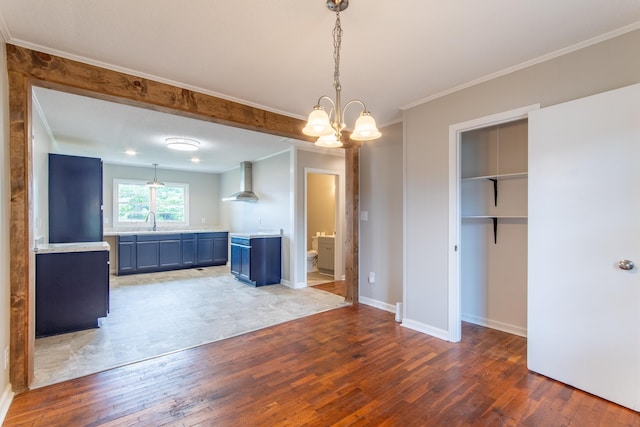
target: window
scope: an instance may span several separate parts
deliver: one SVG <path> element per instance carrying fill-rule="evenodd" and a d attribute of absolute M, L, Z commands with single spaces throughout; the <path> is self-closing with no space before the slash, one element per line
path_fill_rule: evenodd
<path fill-rule="evenodd" d="M 188 225 L 188 184 L 168 183 L 163 187 L 148 187 L 144 181 L 119 180 L 114 181 L 114 225 L 131 225 L 144 223 L 150 211 L 155 213 L 157 223 Z"/>

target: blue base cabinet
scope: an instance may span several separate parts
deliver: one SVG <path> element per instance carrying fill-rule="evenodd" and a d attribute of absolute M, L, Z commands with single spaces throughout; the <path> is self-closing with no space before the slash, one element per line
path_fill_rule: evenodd
<path fill-rule="evenodd" d="M 109 309 L 109 251 L 89 251 L 85 252 L 51 253 L 36 254 L 35 331 L 36 337 L 40 337 L 98 327 L 98 319 L 107 316 Z"/>
<path fill-rule="evenodd" d="M 243 237 L 231 236 L 231 273 L 239 280 L 253 286 L 262 286 L 274 284 L 279 284 L 281 280 L 281 237 Z"/>
<path fill-rule="evenodd" d="M 204 266 L 226 265 L 228 258 L 228 232 L 212 232 L 210 233 L 187 233 L 165 234 L 160 233 L 118 236 L 118 275 L 134 274 L 138 273 L 163 271 Z"/>

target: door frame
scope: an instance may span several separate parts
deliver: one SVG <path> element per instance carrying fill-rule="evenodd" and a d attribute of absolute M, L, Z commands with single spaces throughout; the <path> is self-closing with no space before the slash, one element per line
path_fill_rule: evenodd
<path fill-rule="evenodd" d="M 343 204 L 342 199 L 342 195 L 340 192 L 340 172 L 335 170 L 318 169 L 304 167 L 304 231 L 305 241 L 304 246 L 305 250 L 301 254 L 303 260 L 305 265 L 305 284 L 307 287 L 306 268 L 306 249 L 308 246 L 308 213 L 307 209 L 308 199 L 308 178 L 309 174 L 317 174 L 330 175 L 334 177 L 335 187 L 335 225 L 335 237 L 334 264 L 335 268 L 334 273 L 334 280 L 341 280 L 343 277 L 342 273 L 344 264 L 344 258 L 342 249 L 343 245 L 338 245 L 342 238 L 342 229 L 343 225 L 342 220 L 341 208 Z"/>
<path fill-rule="evenodd" d="M 539 103 L 530 105 L 450 125 L 449 130 L 449 235 L 448 264 L 448 342 L 459 342 L 461 338 L 461 294 L 460 271 L 461 265 L 460 261 L 461 211 L 461 178 L 460 174 L 461 162 L 460 150 L 462 133 L 527 118 L 530 112 L 541 108 Z"/>
<path fill-rule="evenodd" d="M 10 346 L 9 377 L 14 392 L 26 391 L 33 378 L 33 360 L 35 341 L 33 324 L 35 313 L 33 298 L 35 287 L 34 271 L 33 208 L 30 204 L 33 186 L 31 151 L 31 86 L 38 86 L 154 110 L 272 134 L 312 143 L 314 139 L 302 134 L 303 120 L 249 106 L 190 89 L 155 80 L 150 76 L 134 75 L 13 45 L 6 44 L 6 64 L 8 75 L 8 106 L 9 110 L 8 133 L 10 152 L 10 225 L 12 232 L 9 248 L 10 268 Z M 358 275 L 359 157 L 360 143 L 351 141 L 345 134 L 342 141 L 345 153 L 345 236 L 344 268 L 346 277 L 346 302 L 358 304 Z"/>

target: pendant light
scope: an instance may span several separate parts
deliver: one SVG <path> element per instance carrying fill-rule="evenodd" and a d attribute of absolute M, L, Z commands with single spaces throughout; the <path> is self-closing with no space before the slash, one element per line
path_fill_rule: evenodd
<path fill-rule="evenodd" d="M 361 100 L 350 100 L 342 109 L 340 96 L 341 92 L 341 84 L 339 78 L 339 65 L 342 34 L 339 11 L 344 11 L 348 6 L 348 0 L 329 0 L 326 4 L 329 10 L 336 12 L 336 23 L 333 31 L 334 47 L 334 76 L 335 100 L 325 95 L 321 96 L 309 115 L 307 124 L 302 131 L 305 135 L 319 137 L 315 145 L 326 147 L 341 147 L 341 132 L 347 126 L 343 122 L 346 108 L 353 104 L 360 104 L 362 108 L 359 118 L 355 122 L 354 130 L 349 137 L 354 140 L 361 141 L 375 140 L 382 135 L 378 130 L 374 119 Z M 328 115 L 321 104 L 324 99 L 332 106 Z"/>
<path fill-rule="evenodd" d="M 149 187 L 151 187 L 155 188 L 164 186 L 165 184 L 157 179 L 157 167 L 158 165 L 159 164 L 156 163 L 152 164 L 154 167 L 154 177 L 152 181 L 149 181 L 145 184 Z"/>

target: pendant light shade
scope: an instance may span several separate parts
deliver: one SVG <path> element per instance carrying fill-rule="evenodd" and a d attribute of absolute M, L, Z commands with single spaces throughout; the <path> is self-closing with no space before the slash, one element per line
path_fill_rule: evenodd
<path fill-rule="evenodd" d="M 302 132 L 307 135 L 317 137 L 321 137 L 331 135 L 335 133 L 330 122 L 329 117 L 322 106 L 316 106 L 313 111 L 309 115 L 307 125 L 303 128 Z"/>
<path fill-rule="evenodd" d="M 154 177 L 152 181 L 148 181 L 146 185 L 149 187 L 155 188 L 164 186 L 165 184 L 157 179 L 157 168 L 158 164 L 155 163 L 153 164 L 154 168 Z"/>
<path fill-rule="evenodd" d="M 337 137 L 335 133 L 332 133 L 332 134 L 319 137 L 317 141 L 316 140 L 315 145 L 320 147 L 335 148 L 340 147 L 343 145 L 342 143 Z"/>
<path fill-rule="evenodd" d="M 376 139 L 380 137 L 381 135 L 377 128 L 375 120 L 368 112 L 362 112 L 356 122 L 354 130 L 351 135 L 351 139 L 361 141 L 367 141 Z"/>

